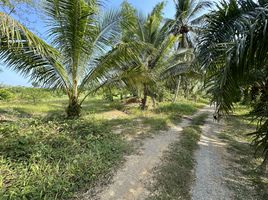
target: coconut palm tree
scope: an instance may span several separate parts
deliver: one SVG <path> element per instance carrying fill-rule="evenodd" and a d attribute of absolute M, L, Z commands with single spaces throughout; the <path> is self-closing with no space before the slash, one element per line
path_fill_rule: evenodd
<path fill-rule="evenodd" d="M 32 80 L 47 87 L 61 88 L 64 89 L 69 99 L 69 104 L 66 110 L 69 117 L 76 117 L 80 115 L 81 109 L 81 105 L 84 99 L 80 99 L 82 93 L 86 90 L 91 90 L 99 85 L 104 84 L 114 71 L 109 68 L 113 66 L 112 62 L 117 58 L 119 64 L 121 54 L 116 54 L 112 47 L 120 40 L 120 30 L 119 23 L 121 19 L 120 12 L 112 11 L 105 13 L 101 13 L 99 9 L 99 2 L 92 0 L 47 0 L 45 4 L 45 12 L 47 16 L 48 35 L 51 46 L 47 44 L 9 16 L 0 12 L 0 31 L 1 35 L 0 50 L 0 59 L 4 61 L 9 67 L 25 75 L 29 75 Z"/>
<path fill-rule="evenodd" d="M 233 104 L 240 98 L 242 88 L 250 88 L 258 97 L 252 102 L 253 108 L 251 115 L 257 120 L 259 125 L 256 132 L 253 134 L 257 152 L 260 152 L 264 157 L 263 167 L 268 163 L 268 87 L 268 33 L 267 29 L 268 13 L 268 0 L 262 0 L 257 1 L 251 0 L 243 0 L 241 1 L 231 0 L 228 2 L 224 2 L 218 5 L 217 10 L 208 15 L 207 26 L 202 34 L 197 50 L 203 69 L 206 73 L 206 80 L 209 91 L 213 97 L 212 101 L 216 102 L 217 108 L 217 113 L 221 114 L 228 113 L 233 109 Z"/>
<path fill-rule="evenodd" d="M 181 38 L 179 42 L 178 48 L 193 48 L 196 42 L 196 35 L 200 30 L 202 27 L 202 22 L 204 18 L 205 10 L 211 7 L 212 6 L 212 2 L 211 1 L 203 0 L 174 0 L 175 6 L 176 8 L 175 19 L 168 19 L 168 21 L 171 25 L 171 32 L 176 35 L 180 35 Z"/>
<path fill-rule="evenodd" d="M 193 49 L 187 48 L 183 49 L 181 49 L 174 51 L 174 53 L 170 58 L 168 62 L 169 62 L 169 66 L 163 69 L 162 73 L 161 71 L 161 76 L 163 80 L 165 80 L 169 81 L 170 77 L 172 77 L 173 81 L 176 84 L 172 84 L 175 86 L 175 92 L 173 100 L 173 103 L 175 103 L 177 99 L 179 90 L 180 88 L 181 82 L 188 84 L 187 89 L 190 83 L 191 84 L 190 80 L 192 81 L 193 79 L 197 80 L 201 78 L 201 73 L 199 69 L 197 59 L 196 61 L 195 55 L 193 51 Z"/>
<path fill-rule="evenodd" d="M 124 2 L 122 10 L 122 15 L 126 18 L 125 22 L 129 25 L 128 26 L 124 26 L 122 39 L 123 43 L 132 44 L 135 40 L 135 44 L 139 43 L 138 47 L 139 51 L 137 59 L 133 62 L 126 64 L 127 69 L 133 68 L 139 69 L 139 73 L 138 77 L 140 77 L 139 81 L 134 83 L 142 90 L 142 102 L 141 107 L 144 111 L 147 105 L 147 97 L 151 96 L 153 99 L 156 94 L 157 90 L 156 85 L 158 81 L 159 73 L 161 70 L 169 65 L 168 61 L 172 54 L 171 50 L 178 38 L 173 35 L 169 35 L 169 26 L 164 23 L 163 17 L 163 13 L 164 3 L 157 4 L 153 10 L 148 16 L 144 16 L 136 11 L 131 5 L 126 2 Z M 135 49 L 137 45 L 134 46 L 129 48 Z"/>
<path fill-rule="evenodd" d="M 207 9 L 211 7 L 213 3 L 211 1 L 203 0 L 174 0 L 176 11 L 174 19 L 167 19 L 167 23 L 169 23 L 171 28 L 171 33 L 180 37 L 177 46 L 177 50 L 188 48 L 192 49 L 195 47 L 197 36 L 197 34 L 201 31 L 205 14 Z M 179 74 L 175 73 L 174 78 L 176 83 L 176 87 L 173 102 L 175 102 L 177 98 L 181 83 L 185 82 L 185 81 L 189 80 L 189 76 L 187 79 L 187 73 L 183 73 Z M 193 73 L 190 62 L 197 63 L 193 59 L 189 58 L 191 59 L 187 59 L 187 64 L 190 68 L 186 70 Z M 175 71 L 182 71 L 178 65 L 179 69 Z M 185 65 L 181 68 L 185 69 Z M 189 83 L 185 83 L 186 87 Z"/>

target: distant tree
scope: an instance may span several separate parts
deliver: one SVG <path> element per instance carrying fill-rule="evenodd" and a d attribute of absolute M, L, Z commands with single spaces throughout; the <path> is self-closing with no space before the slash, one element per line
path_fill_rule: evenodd
<path fill-rule="evenodd" d="M 177 44 L 177 50 L 189 48 L 192 53 L 195 46 L 196 46 L 196 42 L 197 36 L 200 32 L 203 26 L 204 16 L 208 9 L 213 5 L 213 1 L 203 0 L 174 0 L 176 11 L 174 19 L 167 19 L 167 21 L 171 27 L 171 33 L 180 37 L 180 39 Z M 191 79 L 192 75 L 196 75 L 196 69 L 192 68 L 196 64 L 195 57 L 186 55 L 183 59 L 184 64 L 175 66 L 179 69 L 171 68 L 174 73 L 170 76 L 173 76 L 176 84 L 174 97 L 173 102 L 175 102 L 182 84 L 185 86 L 185 96 L 187 96 L 190 84 L 191 84 Z"/>
<path fill-rule="evenodd" d="M 5 88 L 0 88 L 0 100 L 4 101 L 9 100 L 13 98 L 14 98 L 14 94 L 7 89 Z"/>
<path fill-rule="evenodd" d="M 174 0 L 175 5 L 176 9 L 175 18 L 173 19 L 168 19 L 168 21 L 171 25 L 171 32 L 176 35 L 179 35 L 180 37 L 178 48 L 192 48 L 195 46 L 196 42 L 196 36 L 200 31 L 202 27 L 202 23 L 206 9 L 210 8 L 213 4 L 213 2 L 208 0 Z"/>

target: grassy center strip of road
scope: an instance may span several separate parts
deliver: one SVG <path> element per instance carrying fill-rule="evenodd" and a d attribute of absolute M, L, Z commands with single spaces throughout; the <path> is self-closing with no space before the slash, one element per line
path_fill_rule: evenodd
<path fill-rule="evenodd" d="M 204 124 L 206 119 L 208 115 L 207 113 L 203 113 L 193 118 L 190 126 L 184 128 L 180 137 L 180 140 L 172 144 L 168 151 L 165 152 L 163 158 L 162 162 L 154 171 L 153 182 L 147 187 L 151 191 L 151 195 L 146 200 L 155 200 L 162 199 L 160 200 L 171 199 L 185 199 L 183 200 L 191 199 L 190 190 L 193 179 L 193 170 L 195 165 L 194 154 L 195 151 L 198 147 L 198 142 L 200 138 L 202 131 L 200 126 Z"/>

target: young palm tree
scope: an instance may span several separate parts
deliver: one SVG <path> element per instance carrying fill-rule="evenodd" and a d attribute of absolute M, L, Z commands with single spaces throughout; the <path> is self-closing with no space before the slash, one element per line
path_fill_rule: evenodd
<path fill-rule="evenodd" d="M 10 67 L 23 74 L 28 75 L 36 82 L 45 86 L 65 89 L 69 99 L 69 104 L 66 111 L 69 117 L 76 117 L 80 115 L 81 109 L 81 105 L 84 100 L 80 100 L 81 93 L 86 90 L 91 90 L 99 84 L 104 84 L 106 80 L 110 77 L 112 72 L 109 68 L 114 60 L 115 54 L 111 47 L 118 42 L 120 34 L 120 29 L 119 24 L 121 17 L 119 12 L 111 11 L 101 15 L 99 9 L 98 2 L 94 0 L 47 0 L 45 4 L 45 11 L 48 17 L 47 23 L 49 28 L 48 33 L 49 39 L 51 46 L 48 45 L 10 17 L 1 12 L 0 24 L 1 28 L 0 58 Z"/>
<path fill-rule="evenodd" d="M 268 88 L 268 33 L 267 29 L 268 13 L 268 0 L 261 0 L 257 1 L 251 0 L 245 0 L 237 2 L 236 0 L 230 0 L 230 2 L 221 3 L 216 10 L 208 16 L 207 22 L 207 26 L 201 37 L 200 43 L 198 49 L 199 58 L 202 63 L 203 68 L 206 73 L 209 90 L 213 97 L 213 101 L 217 103 L 217 113 L 228 113 L 233 107 L 234 102 L 240 97 L 242 88 L 251 88 L 252 91 L 257 89 L 258 97 L 252 102 L 253 106 L 252 116 L 260 123 L 257 130 L 254 134 L 254 143 L 258 150 L 264 157 L 263 167 L 268 163 Z"/>
<path fill-rule="evenodd" d="M 134 49 L 138 46 L 139 52 L 136 61 L 131 63 L 127 63 L 128 68 L 134 68 L 139 69 L 140 73 L 141 74 L 137 75 L 144 78 L 138 82 L 139 86 L 142 90 L 143 95 L 141 107 L 144 110 L 147 104 L 147 97 L 149 96 L 154 97 L 157 90 L 155 86 L 157 83 L 158 76 L 161 69 L 166 67 L 171 63 L 168 63 L 168 58 L 172 56 L 171 52 L 172 46 L 176 43 L 177 37 L 173 35 L 169 35 L 169 26 L 163 23 L 163 12 L 164 3 L 160 3 L 156 5 L 152 12 L 146 17 L 138 13 L 132 6 L 125 2 L 122 9 L 123 11 L 123 16 L 125 16 L 127 20 L 125 20 L 128 25 L 123 28 L 123 35 L 122 42 L 129 44 L 135 44 L 135 47 L 129 47 Z M 136 46 L 138 42 L 140 45 Z"/>

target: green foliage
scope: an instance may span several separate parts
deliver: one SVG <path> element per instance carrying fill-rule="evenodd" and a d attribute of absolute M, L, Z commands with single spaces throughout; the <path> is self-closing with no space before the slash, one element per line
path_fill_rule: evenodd
<path fill-rule="evenodd" d="M 8 90 L 6 89 L 1 88 L 3 89 L 0 89 L 0 100 L 9 100 L 13 98 L 14 96 L 15 95 Z"/>
<path fill-rule="evenodd" d="M 196 33 L 202 29 L 202 22 L 204 18 L 204 11 L 212 6 L 212 5 L 211 1 L 203 0 L 174 0 L 174 1 L 176 8 L 175 19 L 170 19 L 169 22 L 171 25 L 171 32 L 176 35 L 181 35 L 181 39 L 179 45 L 180 48 L 188 48 L 188 47 L 192 48 L 195 46 L 196 40 Z"/>
<path fill-rule="evenodd" d="M 125 64 L 120 68 L 122 69 L 121 73 L 129 76 L 124 76 L 121 80 L 126 87 L 133 91 L 137 91 L 137 94 L 143 98 L 142 105 L 143 110 L 147 105 L 147 95 L 153 98 L 162 99 L 162 90 L 158 90 L 161 86 L 161 80 L 160 75 L 163 68 L 167 68 L 169 64 L 169 59 L 172 55 L 172 48 L 178 39 L 177 37 L 169 34 L 169 27 L 165 22 L 163 18 L 163 13 L 164 3 L 158 3 L 148 16 L 144 16 L 140 13 L 128 3 L 124 2 L 122 5 L 122 14 L 125 18 L 122 24 L 122 33 L 123 31 L 122 40 L 124 41 L 124 45 L 128 44 L 128 49 L 136 50 L 134 51 L 135 57 L 129 60 L 126 60 Z"/>
<path fill-rule="evenodd" d="M 160 113 L 166 115 L 171 121 L 171 122 L 176 124 L 176 123 L 180 122 L 182 116 L 185 115 L 192 115 L 200 108 L 204 106 L 204 104 L 200 103 L 193 102 L 182 100 L 184 99 L 180 99 L 180 103 L 162 103 L 155 109 L 154 110 L 155 113 L 160 114 Z"/>
<path fill-rule="evenodd" d="M 251 118 L 245 119 L 245 113 L 247 113 L 251 110 L 245 107 L 239 107 L 239 115 L 229 117 L 226 121 L 226 125 L 223 131 L 219 133 L 219 137 L 224 140 L 227 145 L 228 154 L 232 155 L 229 164 L 228 171 L 232 173 L 226 173 L 227 186 L 233 193 L 235 199 L 240 200 L 247 199 L 251 199 L 266 200 L 268 196 L 268 176 L 264 173 L 260 173 L 261 171 L 257 170 L 262 160 L 253 156 L 255 150 L 251 144 L 251 138 L 249 138 L 247 134 L 251 132 L 255 128 L 252 124 Z"/>
<path fill-rule="evenodd" d="M 1 35 L 0 58 L 9 67 L 24 75 L 28 75 L 30 79 L 44 86 L 63 89 L 70 99 L 70 106 L 67 108 L 80 107 L 73 104 L 82 104 L 83 100 L 80 101 L 79 97 L 81 93 L 86 91 L 91 92 L 105 84 L 108 79 L 107 75 L 115 74 L 117 71 L 109 66 L 114 66 L 113 62 L 119 63 L 118 55 L 122 56 L 126 54 L 121 52 L 115 55 L 111 47 L 119 42 L 120 31 L 119 24 L 121 20 L 121 16 L 119 12 L 115 11 L 109 11 L 105 13 L 99 12 L 99 5 L 96 1 L 74 0 L 62 0 L 58 1 L 50 0 L 44 3 L 45 12 L 48 19 L 48 34 L 50 38 L 52 46 L 50 46 L 31 32 L 24 26 L 5 13 L 0 13 L 0 31 Z"/>
<path fill-rule="evenodd" d="M 3 95 L 3 96 L 8 95 L 7 100 L 18 101 L 22 102 L 23 101 L 30 103 L 34 103 L 35 104 L 39 102 L 48 100 L 54 98 L 59 98 L 63 96 L 65 94 L 61 92 L 63 91 L 53 90 L 40 88 L 36 88 L 18 87 L 7 87 L 0 89 L 0 93 L 4 94 Z"/>
<path fill-rule="evenodd" d="M 194 125 L 201 126 L 199 125 L 204 125 L 205 121 L 208 116 L 208 113 L 204 113 L 202 114 L 201 114 L 193 118 L 191 123 Z"/>
<path fill-rule="evenodd" d="M 91 183 L 102 175 L 107 174 L 111 168 L 117 165 L 122 158 L 123 153 L 126 149 L 126 147 L 118 135 L 113 134 L 100 122 L 92 119 L 90 122 L 85 120 L 75 121 L 45 121 L 37 119 L 26 119 L 13 122 L 2 123 L 0 130 L 1 139 L 0 150 L 0 184 L 2 188 L 0 195 L 2 199 L 62 199 L 71 198 L 76 191 L 90 187 Z"/>
<path fill-rule="evenodd" d="M 149 125 L 151 127 L 151 131 L 167 130 L 168 130 L 168 128 L 167 119 L 164 117 L 147 117 L 149 118 L 144 118 L 143 120 L 143 124 L 145 125 Z"/>
<path fill-rule="evenodd" d="M 176 9 L 175 19 L 168 19 L 166 24 L 170 27 L 169 29 L 170 33 L 174 35 L 179 37 L 178 41 L 174 45 L 173 55 L 168 59 L 168 67 L 164 68 L 161 73 L 161 78 L 168 82 L 175 94 L 173 100 L 176 101 L 177 96 L 180 90 L 184 91 L 185 98 L 189 98 L 190 93 L 194 93 L 194 88 L 197 89 L 196 84 L 201 78 L 202 73 L 200 71 L 199 67 L 199 63 L 194 53 L 194 49 L 196 45 L 198 34 L 202 29 L 204 24 L 202 23 L 205 17 L 206 9 L 210 7 L 213 4 L 209 1 L 203 0 L 176 0 L 174 1 Z"/>
<path fill-rule="evenodd" d="M 197 108 L 192 105 L 184 103 L 174 103 L 170 104 L 164 104 L 160 106 L 156 110 L 157 113 L 164 113 L 176 115 L 176 114 L 185 115 L 190 115 L 197 111 Z"/>
<path fill-rule="evenodd" d="M 55 98 L 49 90 L 35 88 L 7 88 L 19 96 L 32 90 L 39 90 L 50 95 L 49 97 L 33 105 L 31 99 L 17 99 L 14 101 L 0 102 L 0 113 L 1 117 L 0 136 L 1 140 L 0 149 L 0 181 L 1 191 L 0 196 L 4 199 L 69 199 L 76 193 L 82 192 L 86 189 L 91 188 L 96 182 L 106 178 L 110 171 L 119 164 L 125 154 L 131 150 L 126 141 L 122 141 L 122 137 L 138 138 L 147 137 L 159 133 L 160 130 L 167 130 L 169 126 L 170 118 L 175 112 L 177 114 L 176 121 L 180 120 L 181 113 L 190 113 L 189 111 L 185 112 L 183 108 L 171 110 L 173 112 L 149 110 L 144 112 L 134 107 L 129 108 L 121 102 L 115 99 L 112 103 L 102 100 L 101 97 L 96 97 L 87 99 L 83 107 L 84 111 L 82 117 L 76 120 L 65 120 L 61 113 L 68 98 Z M 196 109 L 200 107 L 199 103 L 184 103 Z M 120 131 L 120 134 L 114 134 L 111 130 Z"/>

